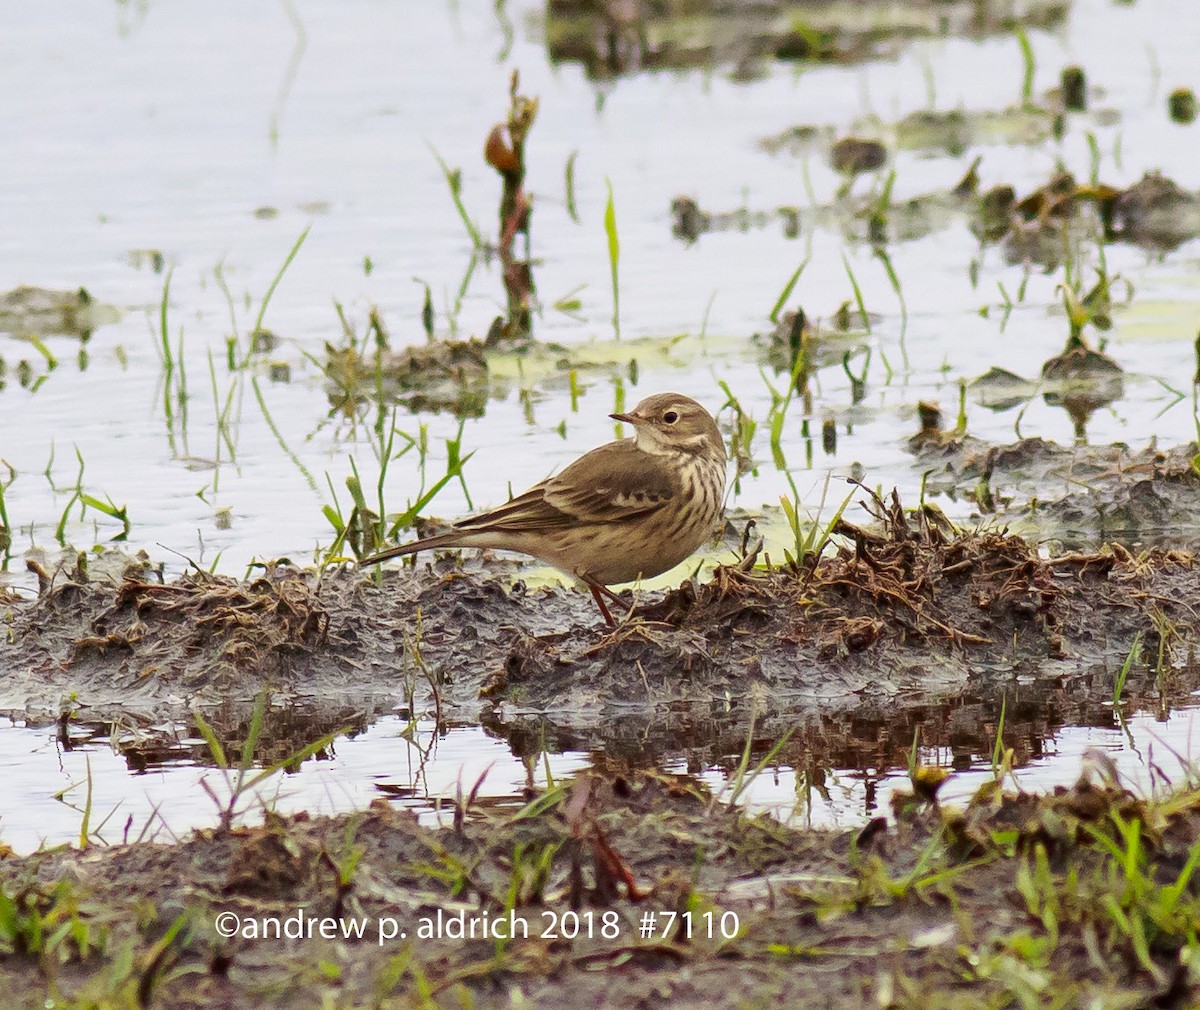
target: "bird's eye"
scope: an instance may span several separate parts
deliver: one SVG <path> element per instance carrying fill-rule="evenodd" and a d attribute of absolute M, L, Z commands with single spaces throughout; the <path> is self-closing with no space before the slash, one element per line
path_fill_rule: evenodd
<path fill-rule="evenodd" d="M 670 425 L 676 423 L 679 415 L 676 411 L 671 410 L 664 413 L 663 418 L 664 423 Z"/>

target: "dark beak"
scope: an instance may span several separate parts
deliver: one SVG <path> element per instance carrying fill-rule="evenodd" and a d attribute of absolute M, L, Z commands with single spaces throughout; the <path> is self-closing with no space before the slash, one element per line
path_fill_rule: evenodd
<path fill-rule="evenodd" d="M 632 415 L 627 413 L 613 413 L 608 416 L 613 419 L 618 421 L 635 425 L 638 423 L 638 419 Z"/>

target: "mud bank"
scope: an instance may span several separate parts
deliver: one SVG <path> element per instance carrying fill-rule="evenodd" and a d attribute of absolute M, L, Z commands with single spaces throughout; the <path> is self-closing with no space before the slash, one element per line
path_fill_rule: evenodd
<path fill-rule="evenodd" d="M 719 569 L 711 582 L 647 596 L 615 629 L 605 627 L 586 596 L 567 588 L 526 589 L 515 562 L 487 557 L 441 557 L 432 564 L 372 574 L 350 569 L 314 573 L 279 562 L 248 582 L 196 572 L 164 585 L 143 565 L 112 579 L 46 574 L 37 600 L 9 600 L 1 654 L 0 709 L 28 720 L 116 724 L 134 747 L 154 748 L 158 727 L 200 710 L 235 742 L 259 693 L 270 692 L 274 714 L 307 708 L 329 728 L 362 726 L 394 706 L 435 715 L 439 721 L 481 723 L 516 743 L 531 733 L 570 738 L 576 746 L 628 753 L 723 738 L 744 740 L 751 724 L 769 736 L 809 717 L 881 718 L 947 703 L 981 702 L 993 713 L 1001 702 L 1057 696 L 1082 705 L 1110 703 L 1123 664 L 1127 693 L 1168 705 L 1197 686 L 1193 647 L 1200 619 L 1191 604 L 1200 589 L 1200 573 L 1191 552 L 1155 549 L 1135 554 L 1122 546 L 1046 557 L 1027 540 L 1000 532 L 955 531 L 934 507 L 906 514 L 895 498 L 871 503 L 873 525 L 837 522 L 833 545 L 819 564 L 771 565 L 752 557 Z"/>
<path fill-rule="evenodd" d="M 684 778 L 583 776 L 508 810 L 487 810 L 465 797 L 446 829 L 427 829 L 381 800 L 365 812 L 341 818 L 272 817 L 261 827 L 200 832 L 179 844 L 53 851 L 0 860 L 0 983 L 12 1006 L 273 1007 L 320 1005 L 396 1007 L 670 1005 L 682 1007 L 808 1006 L 865 1007 L 1029 1005 L 1187 1007 L 1200 995 L 1200 973 L 1194 927 L 1200 907 L 1194 876 L 1200 820 L 1194 791 L 1146 802 L 1117 787 L 1099 764 L 1072 790 L 1040 798 L 983 788 L 965 810 L 947 811 L 913 794 L 897 799 L 894 824 L 879 818 L 857 833 L 800 831 L 723 804 Z"/>

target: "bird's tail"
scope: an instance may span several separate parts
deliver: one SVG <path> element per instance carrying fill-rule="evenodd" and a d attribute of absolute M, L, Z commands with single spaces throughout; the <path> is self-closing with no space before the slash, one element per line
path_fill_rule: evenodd
<path fill-rule="evenodd" d="M 416 553 L 420 551 L 452 546 L 463 546 L 461 534 L 447 533 L 418 540 L 410 543 L 389 548 L 362 559 L 359 564 L 363 566 L 380 562 L 397 557 Z"/>

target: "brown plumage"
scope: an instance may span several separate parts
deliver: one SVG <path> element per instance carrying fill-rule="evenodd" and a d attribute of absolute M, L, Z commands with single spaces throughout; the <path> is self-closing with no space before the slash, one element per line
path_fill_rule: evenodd
<path fill-rule="evenodd" d="M 600 593 L 618 600 L 606 587 L 658 575 L 686 559 L 710 536 L 720 512 L 726 477 L 726 449 L 715 421 L 699 403 L 678 393 L 658 393 L 644 399 L 631 412 L 609 416 L 634 425 L 634 436 L 594 448 L 562 471 L 500 507 L 460 521 L 449 532 L 392 548 L 365 559 L 364 564 L 439 547 L 470 547 L 512 550 L 538 558 L 587 583 L 607 623 L 614 623 Z"/>

